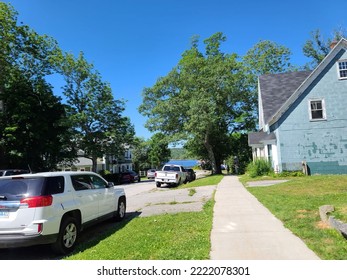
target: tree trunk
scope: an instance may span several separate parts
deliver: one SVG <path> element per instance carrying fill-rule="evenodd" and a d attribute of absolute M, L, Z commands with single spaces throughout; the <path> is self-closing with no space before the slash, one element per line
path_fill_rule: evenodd
<path fill-rule="evenodd" d="M 212 145 L 209 142 L 209 134 L 207 133 L 206 132 L 205 137 L 204 145 L 207 150 L 209 159 L 210 159 L 212 167 L 212 174 L 221 174 L 221 167 L 217 164 L 213 149 Z"/>
<path fill-rule="evenodd" d="M 93 172 L 97 172 L 97 157 L 93 156 L 92 159 L 92 170 Z"/>

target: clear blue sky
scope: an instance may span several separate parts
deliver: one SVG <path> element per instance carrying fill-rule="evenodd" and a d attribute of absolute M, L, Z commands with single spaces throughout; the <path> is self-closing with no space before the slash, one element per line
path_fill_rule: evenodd
<path fill-rule="evenodd" d="M 320 29 L 326 38 L 331 36 L 333 30 L 341 26 L 346 27 L 345 0 L 324 1 L 320 0 L 295 0 L 289 1 L 267 0 L 263 1 L 255 0 L 241 1 L 225 0 L 31 0 L 12 0 L 3 2 L 11 3 L 19 14 L 18 19 L 40 34 L 46 34 L 56 39 L 63 50 L 77 54 L 82 50 L 88 61 L 94 64 L 96 70 L 100 72 L 104 81 L 110 82 L 115 98 L 127 100 L 124 115 L 129 116 L 138 136 L 148 139 L 152 135 L 143 127 L 146 119 L 138 113 L 138 108 L 142 101 L 142 88 L 152 86 L 160 76 L 165 76 L 178 62 L 182 53 L 190 47 L 190 40 L 193 35 L 200 35 L 201 41 L 217 32 L 223 32 L 227 39 L 222 48 L 225 53 L 236 53 L 241 56 L 261 40 L 270 40 L 287 47 L 293 52 L 292 64 L 302 65 L 307 61 L 302 52 L 302 47 L 314 29 Z M 59 95 L 61 82 L 54 80 L 55 94 Z"/>

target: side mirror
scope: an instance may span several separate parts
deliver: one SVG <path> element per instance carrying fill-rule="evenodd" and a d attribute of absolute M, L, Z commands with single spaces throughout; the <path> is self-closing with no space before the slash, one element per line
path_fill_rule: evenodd
<path fill-rule="evenodd" d="M 108 188 L 114 187 L 114 183 L 112 182 L 108 182 Z"/>

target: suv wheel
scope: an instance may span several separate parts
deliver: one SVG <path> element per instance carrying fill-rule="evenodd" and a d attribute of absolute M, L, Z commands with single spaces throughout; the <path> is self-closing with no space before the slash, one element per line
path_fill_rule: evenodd
<path fill-rule="evenodd" d="M 117 212 L 115 218 L 116 221 L 120 221 L 124 219 L 126 212 L 126 201 L 125 197 L 120 197 L 118 203 Z"/>
<path fill-rule="evenodd" d="M 57 240 L 52 246 L 54 251 L 60 254 L 66 254 L 72 252 L 76 243 L 78 235 L 78 224 L 76 219 L 72 217 L 67 217 L 65 218 L 64 218 L 61 224 L 60 229 Z"/>

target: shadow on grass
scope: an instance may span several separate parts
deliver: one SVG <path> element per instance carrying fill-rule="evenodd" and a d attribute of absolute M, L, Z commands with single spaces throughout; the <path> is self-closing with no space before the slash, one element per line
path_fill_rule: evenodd
<path fill-rule="evenodd" d="M 101 241 L 106 238 L 107 238 L 124 227 L 133 219 L 139 216 L 142 212 L 127 212 L 125 217 L 123 221 L 119 222 L 115 222 L 111 220 L 108 220 L 87 228 L 80 234 L 80 238 L 78 243 L 74 251 L 70 255 L 81 252 L 90 248 L 96 245 Z M 67 256 L 62 256 L 63 258 Z"/>
<path fill-rule="evenodd" d="M 139 216 L 142 212 L 127 212 L 124 220 L 120 222 L 115 222 L 111 220 L 107 220 L 87 228 L 80 233 L 79 239 L 75 249 L 70 255 L 83 251 L 94 246 L 104 239 L 110 236 L 116 232 L 124 227 L 133 219 Z M 58 260 L 62 259 L 66 257 L 65 255 L 58 255 L 52 251 L 50 245 L 38 245 L 36 246 L 27 247 L 21 248 L 14 248 L 0 249 L 0 260 Z"/>

